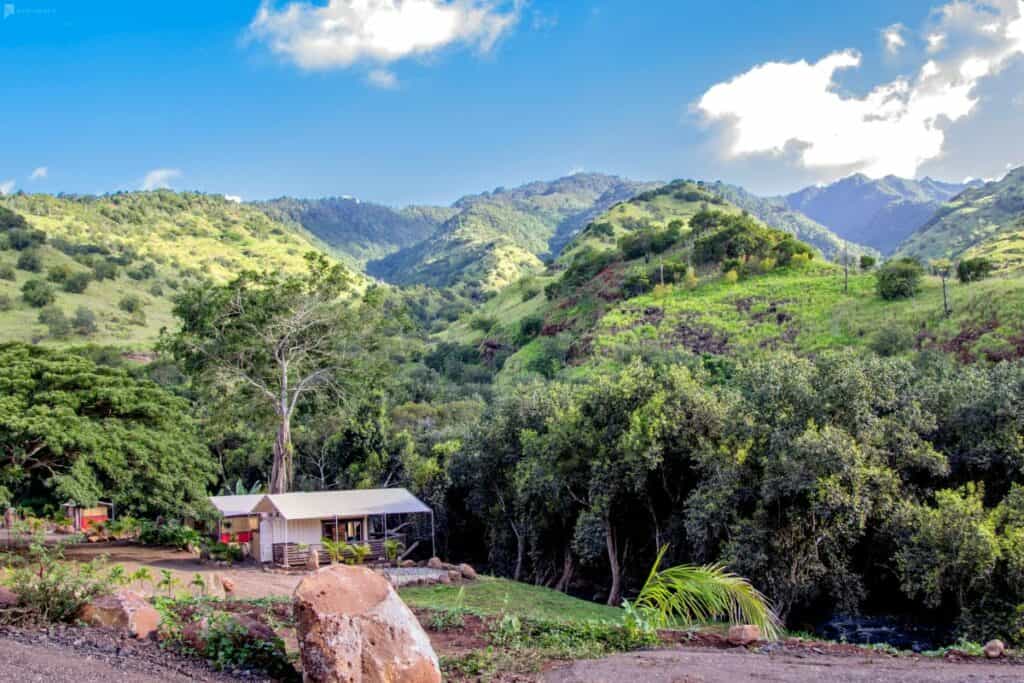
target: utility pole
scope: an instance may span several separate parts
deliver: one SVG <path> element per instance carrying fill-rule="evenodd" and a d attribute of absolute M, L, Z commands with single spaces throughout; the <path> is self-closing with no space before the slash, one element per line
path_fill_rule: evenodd
<path fill-rule="evenodd" d="M 660 283 L 663 288 L 665 284 L 664 277 L 664 273 L 663 258 L 659 256 Z"/>

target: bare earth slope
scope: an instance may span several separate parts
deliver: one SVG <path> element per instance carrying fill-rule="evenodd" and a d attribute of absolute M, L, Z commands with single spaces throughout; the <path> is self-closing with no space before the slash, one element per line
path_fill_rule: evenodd
<path fill-rule="evenodd" d="M 954 663 L 913 658 L 774 655 L 754 654 L 742 649 L 725 651 L 709 649 L 685 649 L 653 651 L 616 655 L 599 660 L 579 661 L 548 671 L 542 679 L 547 683 L 621 683 L 625 681 L 651 683 L 737 683 L 747 681 L 802 681 L 818 683 L 858 683 L 862 682 L 897 683 L 951 683 L 965 681 L 979 683 L 1021 681 L 1024 673 L 1020 666 L 991 663 Z"/>

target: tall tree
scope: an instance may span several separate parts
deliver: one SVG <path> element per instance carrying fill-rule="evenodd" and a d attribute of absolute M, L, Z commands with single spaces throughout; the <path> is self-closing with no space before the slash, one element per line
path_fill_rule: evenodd
<path fill-rule="evenodd" d="M 0 344 L 0 505 L 34 500 L 57 505 L 72 500 L 89 506 L 100 500 L 112 500 L 118 511 L 150 516 L 199 512 L 204 505 L 207 486 L 213 482 L 213 466 L 192 421 L 187 402 L 147 380 L 140 380 L 119 369 L 102 367 L 79 355 L 20 344 Z"/>
<path fill-rule="evenodd" d="M 343 266 L 329 262 L 322 254 L 307 254 L 308 272 L 302 275 L 245 272 L 224 287 L 206 283 L 190 289 L 177 298 L 174 311 L 183 324 L 180 332 L 165 339 L 164 344 L 195 379 L 222 399 L 247 402 L 258 410 L 271 412 L 276 426 L 269 491 L 273 493 L 287 492 L 293 487 L 294 455 L 291 430 L 293 417 L 303 401 L 316 394 L 328 394 L 343 403 L 367 386 L 380 370 L 385 302 L 382 291 L 372 287 L 359 297 L 353 290 L 351 276 Z"/>

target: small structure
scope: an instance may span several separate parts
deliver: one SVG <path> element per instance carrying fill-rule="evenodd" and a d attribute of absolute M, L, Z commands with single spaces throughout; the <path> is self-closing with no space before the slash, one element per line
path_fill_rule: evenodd
<path fill-rule="evenodd" d="M 214 496 L 209 499 L 220 514 L 214 536 L 222 542 L 249 544 L 251 554 L 257 561 L 285 566 L 304 566 L 310 552 L 317 552 L 322 564 L 329 561 L 321 542 L 323 538 L 370 546 L 370 559 L 384 559 L 384 541 L 394 538 L 410 549 L 409 541 L 418 541 L 426 534 L 417 534 L 414 530 L 419 526 L 409 520 L 408 515 L 429 515 L 431 544 L 433 545 L 433 514 L 431 509 L 404 488 Z"/>
<path fill-rule="evenodd" d="M 113 503 L 101 501 L 94 507 L 86 507 L 71 501 L 62 505 L 65 515 L 71 520 L 74 531 L 79 532 L 88 532 L 95 524 L 104 524 L 114 518 L 114 507 Z"/>
<path fill-rule="evenodd" d="M 211 496 L 210 500 L 219 513 L 218 523 L 215 532 L 215 536 L 221 543 L 252 543 L 258 536 L 260 516 L 252 510 L 263 499 L 264 494 L 240 495 Z"/>
<path fill-rule="evenodd" d="M 431 542 L 433 544 L 433 514 L 430 508 L 404 488 L 353 490 L 272 494 L 266 495 L 252 510 L 261 515 L 258 557 L 265 562 L 271 560 L 286 567 L 304 563 L 309 552 L 322 552 L 322 538 L 364 544 L 370 547 L 372 559 L 383 559 L 385 540 L 394 539 L 408 545 L 413 535 L 402 530 L 415 526 L 405 520 L 407 515 L 429 515 Z"/>

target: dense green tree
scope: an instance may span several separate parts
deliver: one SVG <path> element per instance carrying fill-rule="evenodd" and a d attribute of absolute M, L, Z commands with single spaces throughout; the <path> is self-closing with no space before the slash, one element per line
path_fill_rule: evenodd
<path fill-rule="evenodd" d="M 206 283 L 189 289 L 176 298 L 175 313 L 182 322 L 181 332 L 165 340 L 165 345 L 196 380 L 224 400 L 242 401 L 272 414 L 277 425 L 269 490 L 275 493 L 290 491 L 293 485 L 294 455 L 291 430 L 293 417 L 305 399 L 324 392 L 343 402 L 365 390 L 380 370 L 381 351 L 386 341 L 382 334 L 385 309 L 383 292 L 370 288 L 362 297 L 345 296 L 351 288 L 351 277 L 345 269 L 320 255 L 309 255 L 309 270 L 304 276 L 246 272 L 224 287 Z"/>
<path fill-rule="evenodd" d="M 42 260 L 38 253 L 34 250 L 25 250 L 19 256 L 17 262 L 17 268 L 24 271 L 36 273 L 42 271 Z"/>
<path fill-rule="evenodd" d="M 71 325 L 66 316 L 61 308 L 55 305 L 48 305 L 40 310 L 38 317 L 38 321 L 48 327 L 49 336 L 56 338 L 62 338 L 67 336 L 71 330 Z"/>
<path fill-rule="evenodd" d="M 877 276 L 877 291 L 883 299 L 892 300 L 909 298 L 915 295 L 920 289 L 922 279 L 924 275 L 924 270 L 920 263 L 912 259 L 898 259 L 885 263 L 879 270 Z"/>
<path fill-rule="evenodd" d="M 209 458 L 197 435 L 187 403 L 148 381 L 136 379 L 123 370 L 99 366 L 81 356 L 20 344 L 0 344 L 0 453 L 5 465 L 0 470 L 0 495 L 9 503 L 37 500 L 57 505 L 70 500 L 89 505 L 101 500 L 111 500 L 121 513 L 155 516 L 196 513 L 203 505 L 212 470 Z"/>
<path fill-rule="evenodd" d="M 96 333 L 98 328 L 95 313 L 90 309 L 84 306 L 79 306 L 76 310 L 71 322 L 71 324 L 77 334 L 88 336 Z"/>
<path fill-rule="evenodd" d="M 51 286 L 43 280 L 32 279 L 25 282 L 21 288 L 23 300 L 30 306 L 40 308 L 47 306 L 55 301 L 55 294 Z"/>

